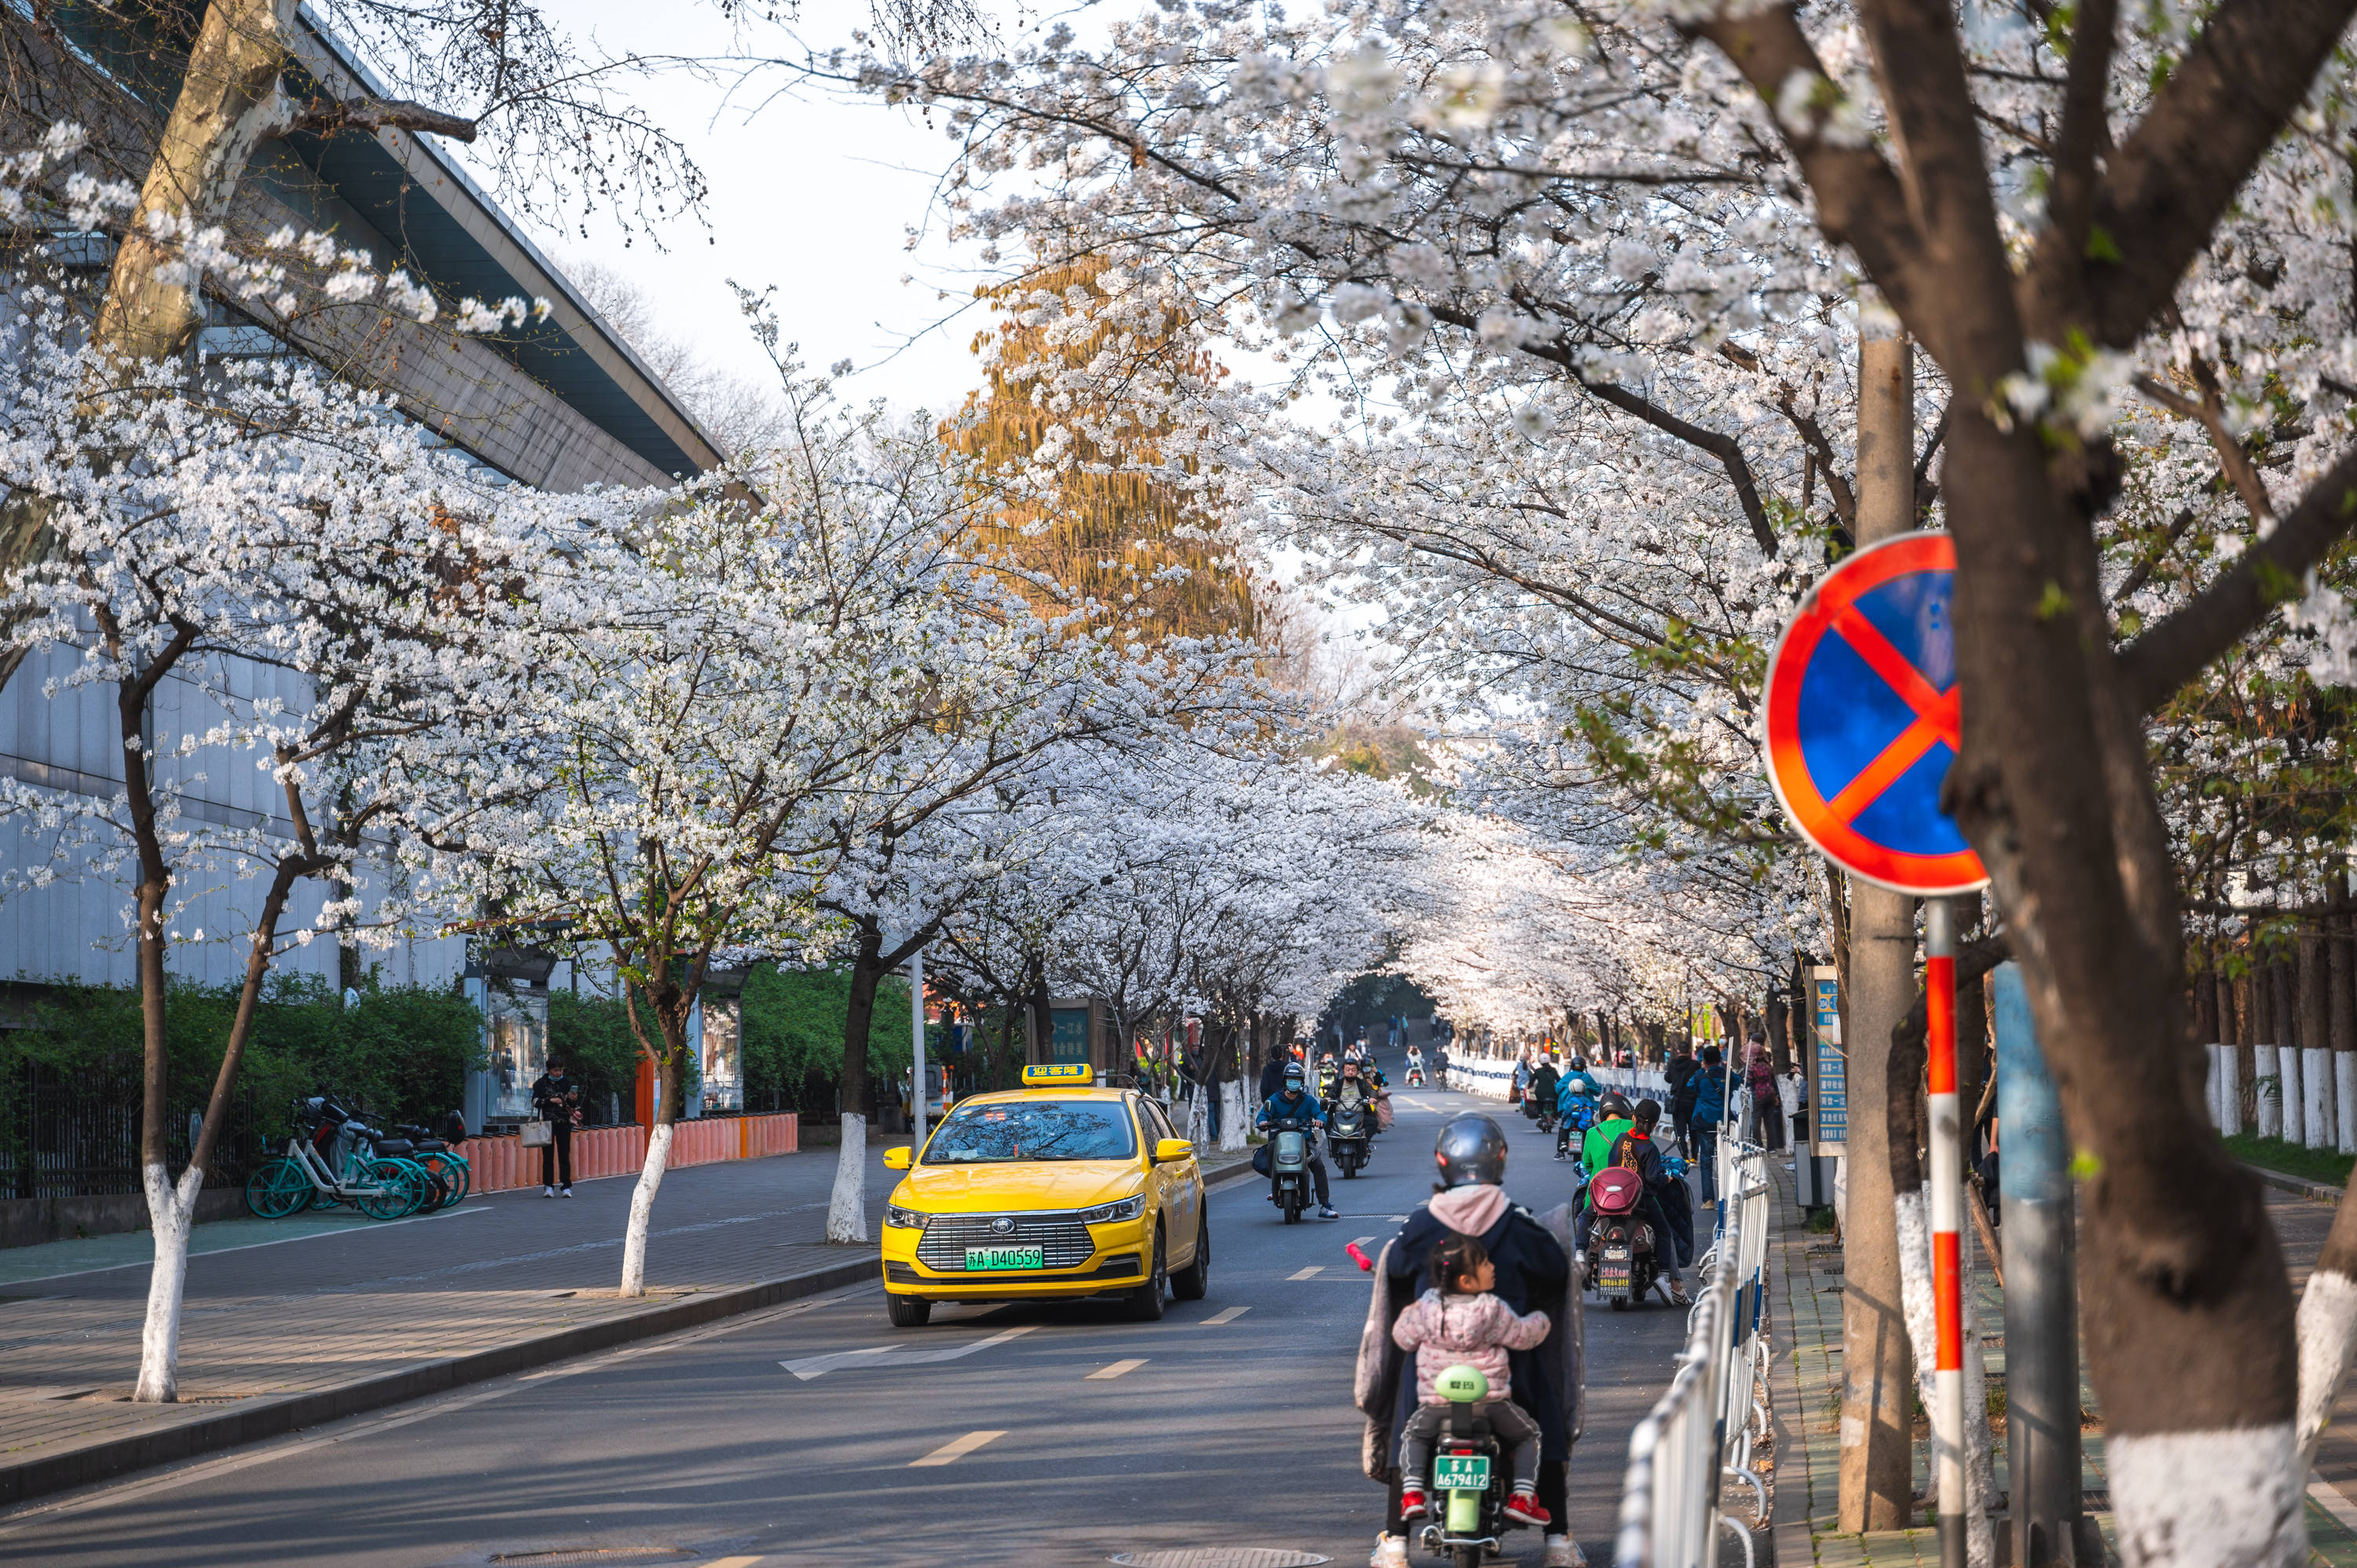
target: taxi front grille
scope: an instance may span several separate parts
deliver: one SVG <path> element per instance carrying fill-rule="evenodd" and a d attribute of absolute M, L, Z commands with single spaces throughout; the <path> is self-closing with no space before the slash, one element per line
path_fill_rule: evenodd
<path fill-rule="evenodd" d="M 968 1247 L 1040 1246 L 1043 1253 L 1042 1263 L 1046 1269 L 1074 1268 L 1087 1262 L 1095 1249 L 1087 1226 L 1072 1217 L 942 1216 L 930 1219 L 916 1253 L 920 1262 L 936 1273 L 964 1272 Z M 993 1230 L 994 1220 L 1002 1218 L 1015 1220 L 1011 1232 Z"/>

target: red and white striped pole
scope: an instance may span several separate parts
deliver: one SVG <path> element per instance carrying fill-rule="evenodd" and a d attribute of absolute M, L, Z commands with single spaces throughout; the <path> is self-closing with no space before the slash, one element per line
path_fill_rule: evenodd
<path fill-rule="evenodd" d="M 1955 919 L 1953 905 L 1944 897 L 1926 900 L 1928 1094 L 1930 1119 L 1930 1200 L 1936 1342 L 1932 1420 L 1938 1503 L 1938 1533 L 1942 1568 L 1964 1568 L 1966 1550 L 1961 1258 L 1962 1167 L 1955 1036 Z"/>

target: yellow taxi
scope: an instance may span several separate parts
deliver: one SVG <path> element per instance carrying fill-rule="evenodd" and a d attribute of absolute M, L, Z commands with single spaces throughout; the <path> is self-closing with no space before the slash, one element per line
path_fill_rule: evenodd
<path fill-rule="evenodd" d="M 1169 1298 L 1201 1299 L 1208 1287 L 1211 1245 L 1201 1174 L 1191 1143 L 1177 1135 L 1157 1101 L 1130 1090 L 1095 1088 L 1093 1071 L 1082 1063 L 1027 1066 L 1021 1090 L 975 1095 L 959 1101 L 932 1131 L 920 1152 L 904 1145 L 886 1151 L 887 1167 L 906 1173 L 886 1208 L 880 1255 L 891 1323 L 907 1328 L 926 1324 L 933 1303 L 1120 1295 L 1134 1318 L 1159 1319 Z"/>

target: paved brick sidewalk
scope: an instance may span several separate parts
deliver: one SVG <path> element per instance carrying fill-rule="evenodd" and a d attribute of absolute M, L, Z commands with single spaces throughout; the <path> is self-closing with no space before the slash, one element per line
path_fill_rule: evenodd
<path fill-rule="evenodd" d="M 688 1167 L 667 1175 L 654 1214 L 649 1249 L 650 1299 L 624 1303 L 616 1294 L 631 1178 L 582 1183 L 570 1201 L 527 1190 L 473 1199 L 448 1214 L 399 1223 L 227 1221 L 198 1231 L 210 1250 L 190 1259 L 180 1366 L 182 1404 L 130 1404 L 147 1285 L 147 1264 L 103 1267 L 125 1251 L 144 1251 L 145 1237 L 105 1238 L 0 1252 L 0 1466 L 216 1416 L 242 1404 L 328 1388 L 604 1319 L 648 1312 L 693 1294 L 840 1265 L 856 1250 L 825 1246 L 823 1227 L 837 1153 L 827 1147 L 792 1155 Z M 870 1235 L 893 1179 L 880 1166 L 881 1146 L 870 1151 Z"/>
<path fill-rule="evenodd" d="M 1846 1536 L 1835 1530 L 1842 1283 L 1840 1256 L 1830 1237 L 1807 1233 L 1793 1197 L 1792 1176 L 1771 1159 L 1781 1230 L 1771 1244 L 1770 1307 L 1776 1355 L 1771 1381 L 1777 1433 L 1775 1564 L 1787 1568 L 1936 1568 L 1939 1547 L 1932 1528 Z M 2320 1452 L 2307 1510 L 2314 1563 L 2357 1567 L 2357 1392 L 2346 1388 Z M 2268 1207 L 2284 1245 L 2295 1293 L 2302 1287 L 2330 1223 L 2332 1206 L 2287 1193 L 2270 1192 Z M 2004 1373 L 2003 1295 L 1983 1260 L 1975 1274 L 1993 1386 Z M 2105 1491 L 2102 1434 L 2083 1434 L 2086 1489 Z M 1927 1444 L 1916 1444 L 1916 1484 L 1919 1496 L 1928 1492 Z M 1999 1490 L 2007 1486 L 2002 1438 L 1996 1459 Z M 2083 1408 L 2096 1410 L 2092 1390 L 2083 1383 Z M 2100 1511 L 2093 1516 L 2110 1539 L 2110 1517 Z"/>

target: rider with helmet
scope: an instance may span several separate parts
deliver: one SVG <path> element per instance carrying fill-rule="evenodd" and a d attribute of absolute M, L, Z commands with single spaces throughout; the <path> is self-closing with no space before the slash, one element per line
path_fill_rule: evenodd
<path fill-rule="evenodd" d="M 1556 1153 L 1558 1158 L 1568 1157 L 1576 1122 L 1582 1123 L 1580 1131 L 1597 1120 L 1598 1101 L 1602 1090 L 1598 1082 L 1588 1071 L 1583 1056 L 1574 1055 L 1556 1088 L 1556 1103 L 1559 1119 Z"/>
<path fill-rule="evenodd" d="M 1375 1568 L 1405 1568 L 1406 1562 L 1398 1438 L 1417 1401 L 1414 1371 L 1389 1329 L 1417 1295 L 1436 1246 L 1456 1235 L 1476 1238 L 1494 1268 L 1493 1293 L 1517 1316 L 1544 1311 L 1552 1322 L 1547 1336 L 1534 1348 L 1510 1351 L 1512 1398 L 1541 1428 L 1536 1515 L 1545 1520 L 1546 1568 L 1568 1568 L 1581 1560 L 1566 1525 L 1566 1465 L 1583 1391 L 1579 1352 L 1582 1304 L 1565 1233 L 1508 1199 L 1502 1186 L 1508 1145 L 1495 1120 L 1469 1112 L 1452 1119 L 1440 1132 L 1435 1153 L 1438 1179 L 1434 1197 L 1418 1208 L 1378 1259 L 1370 1332 L 1361 1340 L 1356 1385 L 1370 1424 L 1370 1475 L 1391 1485 L 1387 1524 L 1372 1562 Z"/>
<path fill-rule="evenodd" d="M 1287 1062 L 1283 1070 L 1282 1089 L 1265 1101 L 1256 1119 L 1256 1126 L 1265 1129 L 1275 1120 L 1299 1120 L 1324 1125 L 1329 1113 L 1318 1098 L 1308 1091 L 1300 1062 Z M 1330 1221 L 1341 1218 L 1330 1203 L 1328 1172 L 1313 1137 L 1307 1162 L 1318 1208 L 1318 1217 Z"/>

